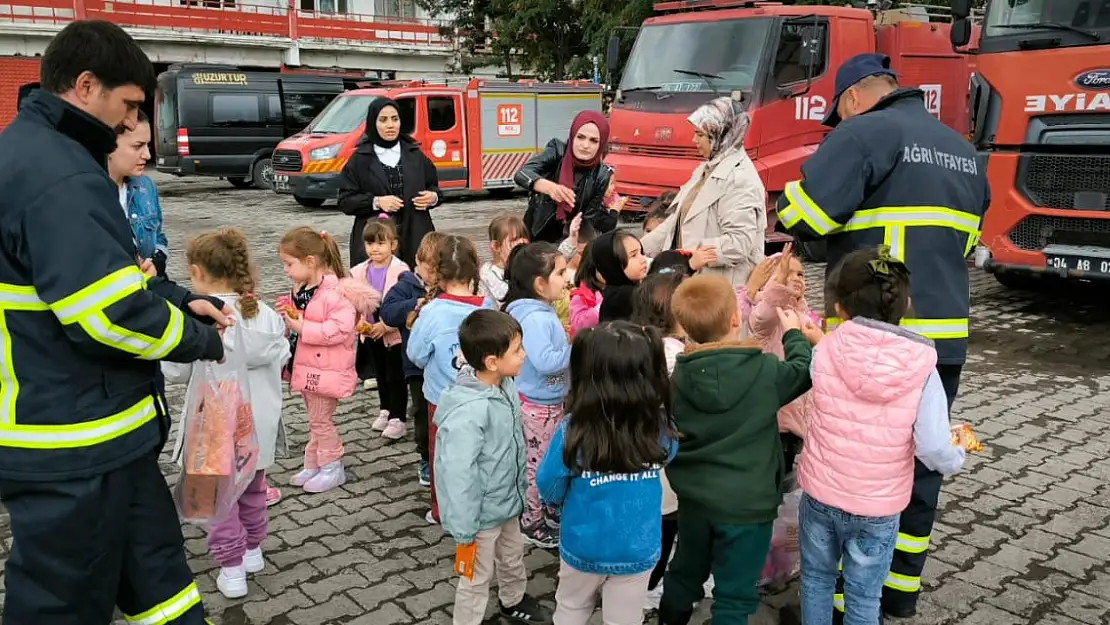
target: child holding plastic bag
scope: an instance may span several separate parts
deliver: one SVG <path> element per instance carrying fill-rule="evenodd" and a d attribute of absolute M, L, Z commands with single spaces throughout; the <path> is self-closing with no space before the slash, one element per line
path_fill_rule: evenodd
<path fill-rule="evenodd" d="M 256 471 L 238 500 L 232 503 L 226 518 L 209 526 L 209 551 L 221 568 L 216 587 L 229 599 L 247 595 L 247 574 L 261 571 L 265 566 L 260 546 L 267 534 L 267 516 L 265 470 L 273 464 L 281 423 L 282 400 L 281 369 L 290 355 L 283 322 L 278 314 L 254 297 L 255 271 L 250 259 L 248 243 L 242 232 L 231 228 L 201 235 L 187 243 L 186 255 L 193 290 L 200 294 L 218 297 L 234 309 L 237 323 L 224 331 L 225 365 L 238 366 L 246 370 L 246 395 L 249 399 L 254 431 L 258 446 Z M 193 377 L 195 367 L 191 364 L 162 363 L 163 370 L 170 381 L 186 381 Z M 174 459 L 182 463 L 188 423 L 183 422 L 174 450 Z M 197 376 L 192 384 L 204 383 L 204 376 Z M 191 387 L 190 393 L 204 392 Z"/>

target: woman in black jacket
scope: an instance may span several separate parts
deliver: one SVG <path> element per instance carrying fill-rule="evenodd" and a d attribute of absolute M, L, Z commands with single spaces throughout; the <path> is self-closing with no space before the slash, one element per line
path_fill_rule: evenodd
<path fill-rule="evenodd" d="M 552 138 L 543 152 L 532 157 L 515 176 L 515 183 L 531 192 L 524 221 L 533 241 L 559 242 L 565 237 L 571 220 L 580 212 L 599 234 L 614 230 L 618 223 L 619 212 L 624 200 L 617 200 L 612 185 L 612 169 L 602 163 L 609 134 L 609 123 L 601 113 L 594 111 L 581 111 L 573 120 L 567 142 Z"/>
<path fill-rule="evenodd" d="M 397 227 L 400 245 L 397 256 L 411 267 L 415 267 L 415 255 L 423 236 L 435 229 L 429 211 L 440 202 L 437 170 L 432 162 L 407 135 L 402 134 L 398 105 L 392 100 L 380 96 L 370 104 L 367 114 L 364 139 L 343 169 L 339 193 L 339 207 L 344 213 L 355 217 L 350 239 L 350 262 L 353 266 L 367 259 L 361 234 L 368 219 L 389 217 Z"/>

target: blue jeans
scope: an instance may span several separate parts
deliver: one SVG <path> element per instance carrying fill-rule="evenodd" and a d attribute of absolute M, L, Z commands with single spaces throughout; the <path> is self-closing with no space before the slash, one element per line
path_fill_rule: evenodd
<path fill-rule="evenodd" d="M 844 582 L 844 625 L 877 625 L 880 621 L 880 605 L 883 586 L 889 572 L 899 525 L 899 515 L 872 517 L 854 515 L 824 504 L 803 494 L 799 512 L 800 534 L 802 620 L 807 625 L 831 625 L 833 616 L 833 602 L 837 578 L 841 565 Z"/>

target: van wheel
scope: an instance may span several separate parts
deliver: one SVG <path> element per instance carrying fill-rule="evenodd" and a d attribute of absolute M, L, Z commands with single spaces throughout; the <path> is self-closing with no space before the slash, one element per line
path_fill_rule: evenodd
<path fill-rule="evenodd" d="M 241 189 L 246 189 L 251 187 L 254 185 L 253 181 L 243 177 L 230 177 L 226 179 L 236 188 Z"/>
<path fill-rule="evenodd" d="M 320 207 L 324 204 L 325 200 L 321 198 L 310 198 L 294 195 L 295 201 L 302 206 L 310 208 L 316 208 Z"/>
<path fill-rule="evenodd" d="M 266 190 L 273 190 L 273 174 L 272 162 L 270 158 L 264 158 L 255 162 L 251 172 L 251 176 L 254 186 Z"/>
<path fill-rule="evenodd" d="M 795 247 L 802 258 L 808 261 L 815 262 L 827 262 L 827 244 L 826 240 L 804 241 L 795 238 Z"/>

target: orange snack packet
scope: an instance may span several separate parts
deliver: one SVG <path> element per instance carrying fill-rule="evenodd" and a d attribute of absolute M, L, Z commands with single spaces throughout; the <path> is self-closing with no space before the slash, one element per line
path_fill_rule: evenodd
<path fill-rule="evenodd" d="M 455 569 L 455 573 L 471 581 L 473 581 L 475 563 L 477 551 L 477 545 L 475 541 L 469 544 L 458 544 L 456 548 Z"/>
<path fill-rule="evenodd" d="M 356 332 L 361 335 L 369 335 L 373 325 L 364 321 L 360 321 L 356 326 Z"/>
<path fill-rule="evenodd" d="M 952 437 L 952 444 L 958 446 L 962 447 L 969 452 L 979 452 L 983 451 L 983 446 L 968 424 L 958 424 L 951 427 Z"/>

